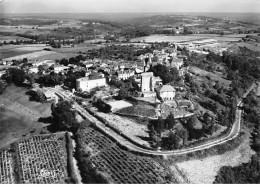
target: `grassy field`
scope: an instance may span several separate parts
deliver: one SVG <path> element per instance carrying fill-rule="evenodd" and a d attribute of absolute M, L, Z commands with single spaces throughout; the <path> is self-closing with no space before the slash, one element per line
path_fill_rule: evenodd
<path fill-rule="evenodd" d="M 191 67 L 187 70 L 190 72 L 198 76 L 206 77 L 210 77 L 211 79 L 215 81 L 219 81 L 221 83 L 219 84 L 224 84 L 226 88 L 227 87 L 228 87 L 230 83 L 230 81 L 223 78 L 219 75 L 214 73 L 203 70 L 197 67 Z"/>
<path fill-rule="evenodd" d="M 0 96 L 0 149 L 19 139 L 30 131 L 41 128 L 50 124 L 41 123 L 37 122 L 40 117 L 47 117 L 51 116 L 50 103 L 45 103 L 43 104 L 35 102 L 29 101 L 29 96 L 24 93 L 27 92 L 27 89 L 14 86 L 9 86 L 4 94 Z"/>
<path fill-rule="evenodd" d="M 51 54 L 51 55 L 56 53 L 57 52 L 49 51 L 36 51 L 29 53 L 20 55 L 14 56 L 8 58 L 4 58 L 4 60 L 8 61 L 17 60 L 22 60 L 23 58 L 27 58 L 28 60 L 33 59 L 38 59 L 39 57 L 46 56 Z"/>
<path fill-rule="evenodd" d="M 29 45 L 5 45 L 0 47 L 0 55 L 1 53 L 0 59 L 1 57 L 3 59 L 26 54 L 28 54 L 34 52 L 43 50 L 47 46 L 44 44 L 45 45 L 39 44 L 31 44 Z"/>

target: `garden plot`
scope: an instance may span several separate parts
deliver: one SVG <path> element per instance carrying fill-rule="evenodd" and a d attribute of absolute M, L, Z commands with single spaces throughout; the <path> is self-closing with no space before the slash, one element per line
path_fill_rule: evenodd
<path fill-rule="evenodd" d="M 99 115 L 108 121 L 112 126 L 116 128 L 120 131 L 125 135 L 137 142 L 141 144 L 143 144 L 147 146 L 150 146 L 148 142 L 149 141 L 143 140 L 145 139 L 149 139 L 149 135 L 147 125 L 139 124 L 129 119 L 112 114 L 106 114 L 101 112 L 97 112 L 98 116 Z"/>
<path fill-rule="evenodd" d="M 68 177 L 67 170 L 67 166 L 66 149 L 64 145 L 64 140 L 61 140 L 65 137 L 60 137 L 56 135 L 39 136 L 35 136 L 31 138 L 23 140 L 18 143 L 18 148 L 20 171 L 20 177 L 21 183 L 38 183 L 42 184 L 65 183 L 65 179 Z"/>
<path fill-rule="evenodd" d="M 128 107 L 133 105 L 132 104 L 128 102 L 121 100 L 119 101 L 110 101 L 106 104 L 109 104 L 111 106 L 111 110 L 112 112 L 122 108 Z"/>
<path fill-rule="evenodd" d="M 7 149 L 0 152 L 0 184 L 14 184 L 14 180 L 13 165 L 13 160 L 10 151 Z"/>

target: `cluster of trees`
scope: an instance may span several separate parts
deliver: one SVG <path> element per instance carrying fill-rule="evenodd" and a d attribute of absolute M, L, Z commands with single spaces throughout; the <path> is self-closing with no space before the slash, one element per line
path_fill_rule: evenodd
<path fill-rule="evenodd" d="M 151 141 L 153 147 L 161 147 L 166 150 L 178 149 L 189 144 L 189 141 L 195 140 L 199 140 L 204 137 L 210 136 L 217 130 L 216 125 L 214 121 L 214 117 L 207 112 L 198 118 L 196 114 L 188 118 L 178 119 L 174 119 L 173 113 L 170 113 L 166 119 L 159 117 L 157 121 L 150 121 L 149 129 L 149 133 Z M 170 130 L 168 136 L 162 137 L 162 133 L 168 131 L 166 130 Z"/>
<path fill-rule="evenodd" d="M 0 79 L 0 95 L 3 94 L 6 88 L 6 86 Z"/>
<path fill-rule="evenodd" d="M 223 58 L 222 56 L 223 61 L 227 66 L 230 71 L 228 72 L 231 73 L 233 72 L 231 71 L 236 71 L 243 76 L 246 74 L 247 75 L 252 77 L 256 79 L 259 79 L 260 77 L 260 69 L 259 64 L 260 60 L 257 58 L 251 58 L 248 56 L 244 55 L 240 55 L 236 54 L 237 55 L 230 54 L 226 52 L 223 52 Z"/>
<path fill-rule="evenodd" d="M 180 81 L 181 77 L 180 79 L 179 73 L 177 69 L 178 68 L 173 67 L 171 68 L 161 64 L 156 64 L 158 65 L 154 66 L 148 70 L 151 72 L 153 72 L 154 76 L 159 76 L 162 80 L 164 85 L 165 84 L 172 82 L 176 82 Z"/>
<path fill-rule="evenodd" d="M 43 75 L 39 77 L 36 81 L 38 83 L 46 86 L 50 86 L 61 85 L 63 84 L 65 80 L 65 76 L 59 73 L 60 74 L 54 73 L 56 72 L 52 72 L 49 74 Z"/>
<path fill-rule="evenodd" d="M 135 81 L 133 77 L 130 77 L 130 78 L 122 82 L 122 84 L 119 91 L 119 97 L 120 99 L 124 99 L 129 98 L 133 96 L 138 96 L 138 91 L 140 91 L 140 89 L 137 82 Z"/>
<path fill-rule="evenodd" d="M 52 110 L 53 124 L 52 123 L 53 130 L 60 131 L 64 131 L 68 130 L 73 131 L 77 129 L 78 125 L 75 118 L 75 111 L 73 111 L 71 110 L 72 106 L 72 103 L 68 101 L 61 101 L 56 104 L 56 107 L 53 103 L 51 109 Z"/>
<path fill-rule="evenodd" d="M 47 101 L 47 99 L 43 92 L 41 90 L 37 90 L 36 92 L 31 90 L 31 91 L 28 92 L 28 94 L 32 97 L 30 99 L 35 101 L 38 102 L 43 103 Z"/>
<path fill-rule="evenodd" d="M 7 72 L 6 79 L 8 83 L 13 83 L 18 86 L 21 86 L 25 80 L 26 78 L 26 74 L 24 70 L 16 68 L 9 68 Z"/>
<path fill-rule="evenodd" d="M 136 60 L 138 56 L 139 56 L 142 54 L 150 53 L 153 51 L 150 47 L 142 48 L 137 50 L 135 46 L 133 45 L 107 45 L 109 46 L 101 47 L 103 48 L 89 50 L 88 53 L 90 59 L 97 58 L 103 58 L 112 60 L 115 59 L 134 60 Z"/>
<path fill-rule="evenodd" d="M 124 80 L 119 80 L 116 75 L 112 76 L 110 82 L 108 83 L 112 86 L 117 87 L 115 88 L 120 88 L 119 93 L 119 98 L 122 99 L 131 98 L 133 96 L 138 96 L 138 91 L 140 91 L 140 88 L 138 84 L 135 80 L 134 77 L 129 77 L 128 79 Z"/>
<path fill-rule="evenodd" d="M 148 36 L 152 34 L 154 29 L 149 26 L 137 26 L 133 27 L 130 28 L 128 27 L 122 28 L 121 35 L 126 37 L 124 38 L 132 38 L 139 37 Z"/>
<path fill-rule="evenodd" d="M 98 108 L 101 112 L 107 113 L 111 112 L 111 106 L 100 99 L 97 99 L 97 101 L 93 103 L 94 106 Z"/>

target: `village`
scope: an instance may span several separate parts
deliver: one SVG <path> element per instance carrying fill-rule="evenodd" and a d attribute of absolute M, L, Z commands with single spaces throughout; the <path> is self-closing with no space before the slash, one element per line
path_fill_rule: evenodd
<path fill-rule="evenodd" d="M 219 116 L 224 109 L 217 113 L 211 110 L 208 110 L 201 107 L 191 94 L 192 85 L 185 80 L 190 77 L 196 77 L 193 71 L 189 71 L 190 67 L 187 64 L 188 56 L 195 51 L 201 49 L 201 45 L 208 45 L 214 43 L 214 40 L 203 40 L 199 42 L 194 42 L 188 46 L 187 45 L 172 43 L 164 44 L 156 49 L 152 50 L 150 45 L 134 45 L 132 44 L 115 47 L 118 48 L 128 48 L 138 52 L 132 61 L 121 59 L 111 59 L 99 58 L 94 55 L 99 51 L 88 50 L 88 52 L 69 59 L 53 60 L 38 60 L 34 57 L 24 58 L 26 55 L 5 59 L 2 61 L 2 65 L 20 69 L 26 74 L 25 82 L 31 89 L 29 93 L 34 100 L 40 102 L 51 102 L 58 103 L 60 98 L 51 87 L 61 87 L 64 93 L 76 102 L 91 110 L 104 119 L 110 122 L 112 126 L 137 143 L 149 147 L 156 147 L 160 149 L 162 143 L 165 145 L 163 149 L 174 149 L 184 147 L 194 142 L 212 137 L 218 136 L 227 129 L 227 122 L 221 122 L 217 120 Z M 167 143 L 170 135 L 178 137 L 180 142 L 174 146 L 167 146 L 172 143 Z M 8 77 L 9 72 L 5 70 L 1 72 L 2 77 Z M 111 49 L 114 45 L 108 45 L 103 49 Z M 207 55 L 209 52 L 202 51 L 201 55 Z M 146 122 L 139 124 L 141 117 Z M 162 121 L 162 125 L 153 125 L 159 123 L 156 121 Z M 192 128 L 186 125 L 192 122 Z M 217 81 L 219 85 L 221 84 L 224 90 L 223 83 Z M 210 127 L 204 124 L 211 123 Z M 228 82 L 225 88 L 228 89 Z M 220 52 L 226 49 L 220 49 Z M 188 139 L 190 133 L 189 142 Z"/>

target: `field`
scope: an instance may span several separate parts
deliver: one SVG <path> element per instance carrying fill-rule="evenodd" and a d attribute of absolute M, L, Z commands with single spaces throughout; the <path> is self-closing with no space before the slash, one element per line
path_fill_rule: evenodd
<path fill-rule="evenodd" d="M 18 183 L 33 184 L 31 183 L 40 184 L 44 184 L 65 183 L 65 179 L 69 178 L 68 177 L 67 168 L 67 160 L 66 143 L 64 133 L 59 134 L 43 135 L 38 135 L 28 138 L 22 140 L 15 144 L 12 148 L 14 150 L 7 149 L 0 152 L 0 170 L 6 171 L 1 176 L 1 183 Z"/>
<path fill-rule="evenodd" d="M 28 54 L 34 52 L 44 50 L 42 49 L 46 48 L 46 45 L 38 44 L 31 45 L 33 44 L 29 45 L 5 45 L 0 47 L 0 54 L 1 54 L 0 58 L 4 59 L 20 55 Z"/>
<path fill-rule="evenodd" d="M 111 107 L 111 111 L 113 111 L 123 108 L 127 107 L 132 106 L 132 104 L 122 100 L 120 101 L 109 101 L 108 103 Z"/>
<path fill-rule="evenodd" d="M 18 40 L 26 41 L 30 40 L 30 39 L 22 37 L 16 36 L 4 36 L 0 35 L 0 42 L 3 43 L 4 43 L 4 41 L 8 42 L 12 41 L 16 42 L 14 41 Z"/>
<path fill-rule="evenodd" d="M 117 146 L 114 142 L 91 127 L 84 126 L 80 127 L 75 137 L 79 147 L 77 154 L 80 155 L 79 161 L 82 177 L 83 175 L 83 182 L 88 183 L 94 183 L 98 182 L 119 184 L 120 183 L 134 184 L 138 183 L 139 184 L 144 183 L 148 184 L 155 183 L 176 183 L 177 181 L 172 177 L 170 177 L 168 168 L 164 167 L 156 161 L 148 157 L 138 156 L 127 151 L 123 150 Z"/>
<path fill-rule="evenodd" d="M 49 51 L 35 51 L 37 52 L 33 52 L 25 54 L 20 55 L 7 58 L 3 59 L 5 61 L 20 60 L 24 59 L 22 58 L 27 58 L 29 60 L 37 59 L 39 57 L 45 56 L 56 53 L 57 52 Z"/>
<path fill-rule="evenodd" d="M 226 35 L 222 36 L 214 34 L 193 34 L 191 35 L 178 35 L 174 36 L 158 35 L 154 35 L 143 37 L 135 38 L 130 41 L 132 42 L 136 42 L 145 40 L 145 42 L 185 42 L 193 41 L 198 40 L 210 39 L 214 39 L 218 41 L 219 42 L 223 42 L 238 41 L 242 39 L 242 37 L 244 37 L 248 34 L 238 34 Z M 253 35 L 255 34 L 251 34 L 249 35 Z"/>
<path fill-rule="evenodd" d="M 101 112 L 97 112 L 97 114 L 98 114 L 105 119 L 114 127 L 130 138 L 139 143 L 148 146 L 150 146 L 148 141 L 146 140 L 150 138 L 149 137 L 147 125 L 137 123 L 134 121 L 127 118 L 112 114 L 106 114 Z"/>
<path fill-rule="evenodd" d="M 62 138 L 55 135 L 51 135 L 50 137 L 40 136 L 34 136 L 33 138 L 24 140 L 18 143 L 19 160 L 21 168 L 21 183 L 38 183 L 45 184 L 47 183 L 51 184 L 56 183 L 64 183 L 64 181 L 67 177 L 66 149 L 62 140 Z"/>
<path fill-rule="evenodd" d="M 5 45 L 0 47 L 0 58 L 5 59 L 3 60 L 21 59 L 26 58 L 30 59 L 45 60 L 47 59 L 54 60 L 58 59 L 59 60 L 63 58 L 69 58 L 77 56 L 79 52 L 86 52 L 91 49 L 95 48 L 99 48 L 103 46 L 104 45 L 97 45 L 83 44 L 75 45 L 75 47 L 67 48 L 52 48 L 49 46 L 44 45 L 46 44 L 30 44 L 28 45 Z M 51 48 L 52 51 L 43 51 L 44 48 Z"/>
<path fill-rule="evenodd" d="M 0 149 L 9 145 L 14 142 L 18 140 L 23 136 L 31 131 L 34 131 L 50 124 L 45 123 L 41 123 L 37 121 L 41 117 L 49 117 L 51 114 L 51 109 L 50 111 L 51 103 L 43 103 L 45 104 L 29 101 L 29 96 L 24 93 L 28 90 L 26 88 L 22 88 L 14 86 L 9 86 L 4 94 L 0 96 Z"/>
<path fill-rule="evenodd" d="M 46 34 L 47 34 L 51 33 L 49 29 L 32 29 L 33 26 L 5 26 L 1 25 L 0 28 L 1 32 L 8 32 L 16 34 L 21 34 L 25 33 L 29 34 L 29 33 L 33 35 Z"/>
<path fill-rule="evenodd" d="M 128 116 L 146 117 L 149 118 L 157 118 L 157 114 L 155 108 L 151 106 L 147 105 L 134 105 L 136 106 L 132 106 L 126 107 L 116 111 L 116 113 L 121 115 Z"/>
<path fill-rule="evenodd" d="M 206 34 L 197 34 L 192 35 L 179 35 L 175 36 L 157 35 L 153 35 L 145 37 L 141 37 L 132 39 L 131 42 L 136 42 L 145 40 L 145 42 L 179 42 L 186 42 L 196 40 L 200 40 L 207 39 L 219 36 L 220 35 Z"/>

